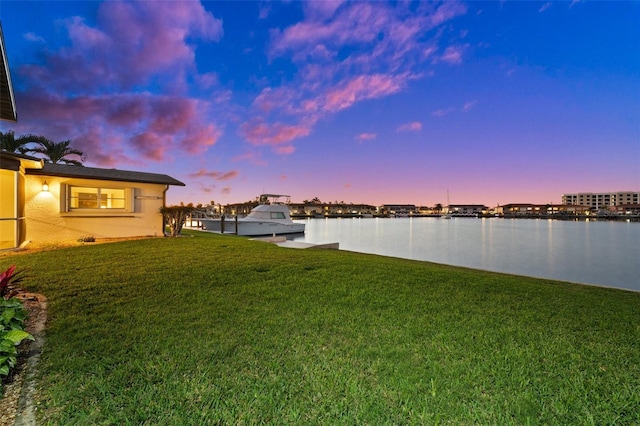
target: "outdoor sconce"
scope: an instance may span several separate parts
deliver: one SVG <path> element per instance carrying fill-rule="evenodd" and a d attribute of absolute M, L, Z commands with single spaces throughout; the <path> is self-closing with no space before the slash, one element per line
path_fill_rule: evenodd
<path fill-rule="evenodd" d="M 46 180 L 45 180 L 42 185 L 42 191 L 44 192 L 48 192 L 49 190 L 49 185 L 48 185 Z"/>

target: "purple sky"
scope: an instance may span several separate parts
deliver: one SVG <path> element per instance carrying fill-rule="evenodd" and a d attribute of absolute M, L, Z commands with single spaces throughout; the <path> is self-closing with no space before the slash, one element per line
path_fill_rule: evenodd
<path fill-rule="evenodd" d="M 16 95 L 19 123 L 0 122 L 0 130 L 40 134 L 56 141 L 71 139 L 73 146 L 88 152 L 88 166 L 166 173 L 188 184 L 185 188 L 170 188 L 168 202 L 232 203 L 249 200 L 264 192 L 290 194 L 294 203 L 313 198 L 379 205 L 384 203 L 445 204 L 448 188 L 452 203 L 503 204 L 513 202 L 560 203 L 562 193 L 640 190 L 640 2 L 389 2 L 219 2 L 21 1 L 1 0 L 0 13 Z"/>

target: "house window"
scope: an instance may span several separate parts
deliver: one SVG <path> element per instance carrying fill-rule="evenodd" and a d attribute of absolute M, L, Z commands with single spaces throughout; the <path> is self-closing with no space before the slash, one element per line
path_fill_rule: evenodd
<path fill-rule="evenodd" d="M 126 189 L 122 188 L 118 189 L 114 188 L 86 187 L 70 186 L 68 201 L 69 210 L 84 209 L 106 209 L 125 210 L 126 206 Z"/>

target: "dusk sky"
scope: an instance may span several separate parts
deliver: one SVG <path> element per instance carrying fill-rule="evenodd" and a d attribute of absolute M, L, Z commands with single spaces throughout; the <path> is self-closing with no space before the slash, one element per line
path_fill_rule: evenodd
<path fill-rule="evenodd" d="M 186 183 L 186 188 L 171 187 L 167 203 L 231 203 L 252 200 L 262 192 L 291 194 L 293 203 L 317 197 L 324 202 L 446 204 L 448 189 L 451 203 L 504 204 L 513 202 L 560 203 L 562 193 L 583 192 L 640 191 L 640 1 L 403 2 L 141 1 L 1 1 L 0 14 L 16 97 L 19 123 L 0 122 L 0 130 L 39 134 L 55 141 L 67 140 L 88 154 L 87 166 L 165 173 Z"/>

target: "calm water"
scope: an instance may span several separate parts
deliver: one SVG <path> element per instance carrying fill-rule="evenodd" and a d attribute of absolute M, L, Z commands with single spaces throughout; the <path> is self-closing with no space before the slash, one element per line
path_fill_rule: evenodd
<path fill-rule="evenodd" d="M 547 220 L 454 218 L 450 220 L 431 218 L 413 218 L 377 219 L 310 219 L 306 221 L 306 233 L 294 240 L 315 243 L 339 242 L 339 249 L 448 264 L 501 272 L 640 291 L 640 223 L 599 221 L 581 222 Z"/>

